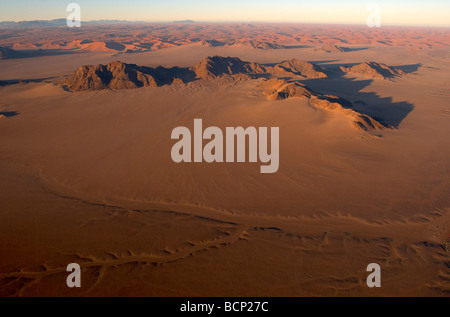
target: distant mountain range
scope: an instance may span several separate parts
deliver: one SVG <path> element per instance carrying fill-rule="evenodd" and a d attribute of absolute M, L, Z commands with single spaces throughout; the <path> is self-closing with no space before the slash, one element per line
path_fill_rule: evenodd
<path fill-rule="evenodd" d="M 178 21 L 173 21 L 173 23 L 196 23 L 196 21 L 192 20 L 182 20 Z"/>
<path fill-rule="evenodd" d="M 53 27 L 66 26 L 67 19 L 62 19 L 44 20 L 22 21 L 17 22 L 13 21 L 4 21 L 0 22 L 0 27 L 9 28 L 23 28 L 46 27 Z M 106 24 L 129 23 L 139 23 L 139 21 L 114 20 L 94 20 L 92 21 L 82 21 L 81 24 L 88 24 L 92 25 L 99 24 Z"/>

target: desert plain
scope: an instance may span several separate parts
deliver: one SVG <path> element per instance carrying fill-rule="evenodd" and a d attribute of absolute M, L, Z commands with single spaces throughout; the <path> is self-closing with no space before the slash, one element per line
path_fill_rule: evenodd
<path fill-rule="evenodd" d="M 373 28 L 345 25 L 209 23 L 120 23 L 83 26 L 79 29 L 63 27 L 0 27 L 0 296 L 448 296 L 450 291 L 450 34 L 449 28 L 389 27 Z M 204 126 L 231 127 L 279 127 L 279 168 L 275 173 L 261 174 L 259 163 L 175 163 L 171 158 L 171 131 L 180 125 L 192 129 L 195 118 L 202 118 Z M 69 288 L 66 284 L 68 263 L 81 265 L 82 288 Z M 381 288 L 368 288 L 366 266 L 377 262 L 381 268 Z"/>

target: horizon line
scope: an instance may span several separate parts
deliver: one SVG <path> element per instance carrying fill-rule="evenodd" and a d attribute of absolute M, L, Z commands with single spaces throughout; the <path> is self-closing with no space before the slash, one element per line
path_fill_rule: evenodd
<path fill-rule="evenodd" d="M 256 20 L 193 20 L 189 19 L 179 20 L 131 20 L 109 19 L 96 19 L 92 20 L 80 21 L 81 23 L 104 22 L 137 23 L 183 23 L 187 24 L 204 23 L 239 23 L 272 24 L 299 24 L 322 25 L 342 25 L 363 26 L 367 25 L 365 23 L 347 22 L 312 22 L 290 21 L 278 21 Z M 385 24 L 381 24 L 381 27 L 385 26 L 402 27 L 425 27 L 446 28 L 450 28 L 450 24 L 445 25 L 443 24 L 397 24 L 387 23 Z M 52 19 L 46 19 L 24 20 L 1 20 L 0 23 L 40 22 L 47 22 L 59 20 L 67 20 L 67 18 L 56 18 Z"/>

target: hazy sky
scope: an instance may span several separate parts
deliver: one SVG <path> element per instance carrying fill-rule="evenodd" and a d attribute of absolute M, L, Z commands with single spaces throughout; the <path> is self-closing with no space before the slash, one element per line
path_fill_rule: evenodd
<path fill-rule="evenodd" d="M 168 21 L 189 19 L 199 21 L 256 21 L 279 22 L 299 22 L 348 23 L 365 24 L 369 13 L 366 9 L 369 3 L 376 3 L 380 5 L 381 11 L 381 23 L 396 25 L 423 25 L 450 26 L 450 0 L 384 0 L 380 1 L 350 0 L 339 0 L 335 1 L 327 0 L 230 0 L 224 1 L 208 0 L 161 0 L 157 1 L 149 0 L 80 0 L 76 1 L 54 0 L 0 0 L 0 21 L 14 21 L 63 18 L 67 17 L 66 7 L 70 2 L 75 2 L 81 5 L 81 20 L 113 19 L 151 21 Z"/>

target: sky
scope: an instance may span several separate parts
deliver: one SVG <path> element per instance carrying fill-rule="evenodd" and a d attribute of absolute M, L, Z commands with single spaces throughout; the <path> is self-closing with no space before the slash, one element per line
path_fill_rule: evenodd
<path fill-rule="evenodd" d="M 69 3 L 75 2 L 81 6 L 81 21 L 108 19 L 139 21 L 164 22 L 189 19 L 201 22 L 222 22 L 226 21 L 255 22 L 329 23 L 358 24 L 365 24 L 368 16 L 367 5 L 371 3 L 378 3 L 380 10 L 381 24 L 390 25 L 433 26 L 445 26 L 450 27 L 450 0 L 382 0 L 378 1 L 352 0 L 306 0 L 229 0 L 225 1 L 203 0 L 95 0 L 0 0 L 0 21 L 44 20 L 68 17 L 66 8 Z"/>

